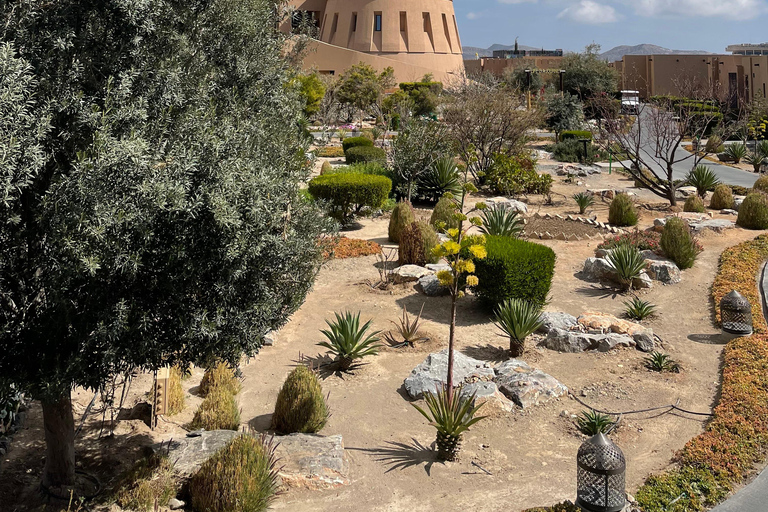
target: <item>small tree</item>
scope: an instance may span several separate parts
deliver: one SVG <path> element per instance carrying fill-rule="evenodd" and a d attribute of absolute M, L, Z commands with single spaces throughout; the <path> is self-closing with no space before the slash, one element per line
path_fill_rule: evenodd
<path fill-rule="evenodd" d="M 299 74 L 293 79 L 293 83 L 297 86 L 300 95 L 304 102 L 304 114 L 309 118 L 315 115 L 319 112 L 322 101 L 326 93 L 326 85 L 316 73 L 310 73 L 308 74 Z"/>
<path fill-rule="evenodd" d="M 452 146 L 447 129 L 444 124 L 434 121 L 413 118 L 408 120 L 390 146 L 389 156 L 393 171 L 406 186 L 405 194 L 409 202 L 416 191 L 414 187 L 420 177 L 430 172 L 432 165 L 441 158 L 451 153 Z"/>
<path fill-rule="evenodd" d="M 389 67 L 379 73 L 370 65 L 362 62 L 352 66 L 341 76 L 337 96 L 341 103 L 356 108 L 362 117 L 365 111 L 378 104 L 382 97 L 384 90 L 394 85 L 394 69 Z"/>
<path fill-rule="evenodd" d="M 587 46 L 582 53 L 572 53 L 563 57 L 561 65 L 565 71 L 563 79 L 564 91 L 577 96 L 583 100 L 604 92 L 611 93 L 616 91 L 618 86 L 618 75 L 615 68 L 610 67 L 608 62 L 600 58 L 600 46 L 594 43 Z"/>
<path fill-rule="evenodd" d="M 512 89 L 527 92 L 534 94 L 542 90 L 544 86 L 544 81 L 540 72 L 534 67 L 527 68 L 508 68 L 503 72 L 503 81 Z M 528 73 L 526 73 L 526 69 L 530 70 L 530 82 L 529 84 Z"/>
<path fill-rule="evenodd" d="M 555 93 L 548 96 L 546 100 L 546 125 L 555 132 L 557 141 L 561 132 L 568 130 L 578 130 L 584 127 L 584 113 L 582 104 L 576 96 L 566 93 L 562 95 Z"/>

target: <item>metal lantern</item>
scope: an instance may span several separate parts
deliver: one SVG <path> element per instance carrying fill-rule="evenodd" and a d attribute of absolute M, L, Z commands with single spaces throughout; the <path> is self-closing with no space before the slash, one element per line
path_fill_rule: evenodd
<path fill-rule="evenodd" d="M 626 506 L 625 490 L 625 479 L 626 463 L 622 450 L 601 432 L 584 442 L 578 451 L 577 460 L 577 505 L 586 511 L 595 512 L 621 512 Z"/>
<path fill-rule="evenodd" d="M 752 312 L 750 302 L 742 295 L 738 292 L 734 290 L 721 299 L 720 307 L 722 326 L 724 332 L 741 336 L 751 335 L 753 331 L 752 322 Z"/>

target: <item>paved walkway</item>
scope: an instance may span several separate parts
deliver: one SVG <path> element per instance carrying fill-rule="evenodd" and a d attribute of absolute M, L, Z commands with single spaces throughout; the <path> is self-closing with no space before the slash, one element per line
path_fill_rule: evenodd
<path fill-rule="evenodd" d="M 768 470 L 763 470 L 754 481 L 739 491 L 733 496 L 723 503 L 714 508 L 709 512 L 766 512 L 768 509 Z"/>

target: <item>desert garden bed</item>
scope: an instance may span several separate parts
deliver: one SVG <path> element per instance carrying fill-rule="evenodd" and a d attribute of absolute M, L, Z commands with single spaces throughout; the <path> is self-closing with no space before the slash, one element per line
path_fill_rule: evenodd
<path fill-rule="evenodd" d="M 553 216 L 546 214 L 542 216 L 537 213 L 528 219 L 525 226 L 525 233 L 529 238 L 536 239 L 585 240 L 601 240 L 624 231 L 589 218 L 569 216 L 565 217 L 558 215 Z"/>

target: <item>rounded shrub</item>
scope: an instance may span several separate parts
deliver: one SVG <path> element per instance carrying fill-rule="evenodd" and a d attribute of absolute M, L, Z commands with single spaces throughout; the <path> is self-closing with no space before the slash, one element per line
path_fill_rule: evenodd
<path fill-rule="evenodd" d="M 543 245 L 510 237 L 490 236 L 485 238 L 487 255 L 485 259 L 475 261 L 476 271 L 479 283 L 475 290 L 481 303 L 491 311 L 508 299 L 519 299 L 528 301 L 540 307 L 546 304 L 554 273 L 556 255 L 552 249 Z"/>
<path fill-rule="evenodd" d="M 429 263 L 436 263 L 438 259 L 432 253 L 432 249 L 439 244 L 439 239 L 435 231 L 431 225 L 421 221 L 410 223 L 410 226 L 403 231 L 399 246 L 399 263 L 402 265 L 410 264 L 423 266 Z"/>
<path fill-rule="evenodd" d="M 372 139 L 364 136 L 360 136 L 358 137 L 352 137 L 346 138 L 342 143 L 342 147 L 345 154 L 349 149 L 355 147 L 373 147 L 374 145 Z"/>
<path fill-rule="evenodd" d="M 592 140 L 593 136 L 592 131 L 576 130 L 566 130 L 560 133 L 560 142 L 567 140 L 572 139 L 580 140 L 578 139 L 585 139 Z"/>
<path fill-rule="evenodd" d="M 272 420 L 272 429 L 282 434 L 301 433 L 316 433 L 324 427 L 330 414 L 317 374 L 304 365 L 299 365 L 289 374 L 278 395 Z"/>
<path fill-rule="evenodd" d="M 446 230 L 452 228 L 458 228 L 459 222 L 453 217 L 455 212 L 453 201 L 446 198 L 441 198 L 436 204 L 430 218 L 430 223 L 434 228 L 439 230 L 438 223 L 445 223 L 444 227 Z"/>
<path fill-rule="evenodd" d="M 756 180 L 753 186 L 753 191 L 759 192 L 768 193 L 768 176 L 762 176 Z"/>
<path fill-rule="evenodd" d="M 240 425 L 240 412 L 234 395 L 222 388 L 217 387 L 210 390 L 208 394 L 197 410 L 190 425 L 192 430 L 204 429 L 209 431 L 212 430 L 237 430 Z"/>
<path fill-rule="evenodd" d="M 715 210 L 732 209 L 734 206 L 734 200 L 732 190 L 728 185 L 722 184 L 716 186 L 714 190 L 713 195 L 710 201 L 710 208 Z"/>
<path fill-rule="evenodd" d="M 214 388 L 219 388 L 233 395 L 238 394 L 242 386 L 234 371 L 227 363 L 219 362 L 205 370 L 199 389 L 199 394 L 204 397 L 208 395 Z"/>
<path fill-rule="evenodd" d="M 387 199 L 392 187 L 392 182 L 388 177 L 367 174 L 349 173 L 331 174 L 316 177 L 310 181 L 308 187 L 309 193 L 316 199 L 326 201 L 329 215 L 343 224 L 350 222 L 355 214 L 359 214 L 363 208 L 368 207 L 373 209 L 381 207 Z"/>
<path fill-rule="evenodd" d="M 386 165 L 387 157 L 384 149 L 376 147 L 357 146 L 345 151 L 346 162 L 349 164 L 373 162 L 377 162 L 383 165 Z"/>
<path fill-rule="evenodd" d="M 400 242 L 402 232 L 416 220 L 414 211 L 412 205 L 407 201 L 401 201 L 393 208 L 391 215 L 388 228 L 388 237 L 390 242 L 396 243 Z"/>
<path fill-rule="evenodd" d="M 752 229 L 761 230 L 768 229 L 768 196 L 762 193 L 757 192 L 748 194 L 739 208 L 736 224 L 746 229 Z"/>
<path fill-rule="evenodd" d="M 661 236 L 661 246 L 664 254 L 676 264 L 682 270 L 692 268 L 700 251 L 691 232 L 689 227 L 685 221 L 677 217 L 673 217 L 667 220 Z"/>
<path fill-rule="evenodd" d="M 190 481 L 189 489 L 192 505 L 195 510 L 210 512 L 265 512 L 275 497 L 278 488 L 277 461 L 273 445 L 267 443 L 264 438 L 258 438 L 244 433 L 233 440 L 204 463 Z"/>
<path fill-rule="evenodd" d="M 704 213 L 706 210 L 702 199 L 697 195 L 690 195 L 686 200 L 684 204 L 683 211 L 686 212 Z"/>
<path fill-rule="evenodd" d="M 633 201 L 629 195 L 625 194 L 617 194 L 612 201 L 609 208 L 609 214 L 608 216 L 609 224 L 619 227 L 628 226 L 633 226 L 637 224 L 639 219 L 638 212 Z"/>

